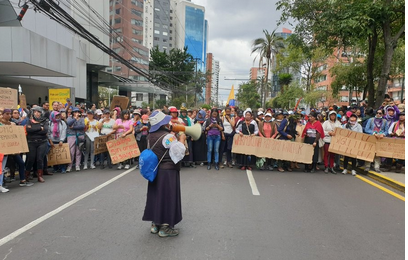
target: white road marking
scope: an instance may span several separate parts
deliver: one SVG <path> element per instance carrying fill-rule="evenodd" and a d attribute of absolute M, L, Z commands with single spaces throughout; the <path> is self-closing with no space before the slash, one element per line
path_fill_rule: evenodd
<path fill-rule="evenodd" d="M 110 184 L 126 175 L 132 171 L 136 169 L 136 167 L 134 167 L 130 169 L 111 179 L 91 190 L 68 202 L 56 209 L 35 220 L 31 222 L 19 229 L 13 232 L 0 240 L 0 247 L 25 232 L 36 226 L 67 208 L 71 206 L 92 194 L 100 190 Z"/>
<path fill-rule="evenodd" d="M 253 176 L 252 171 L 248 170 L 246 170 L 250 186 L 251 186 L 253 196 L 254 195 L 259 196 L 260 194 L 255 181 Z"/>

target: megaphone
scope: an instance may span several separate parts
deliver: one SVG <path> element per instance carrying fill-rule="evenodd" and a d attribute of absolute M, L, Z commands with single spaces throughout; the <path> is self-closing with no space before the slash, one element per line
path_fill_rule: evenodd
<path fill-rule="evenodd" d="M 191 136 L 194 140 L 198 140 L 201 136 L 202 132 L 201 124 L 196 124 L 192 126 L 186 126 L 178 124 L 176 125 L 172 125 L 171 127 L 171 131 L 176 132 L 185 132 L 185 134 Z"/>

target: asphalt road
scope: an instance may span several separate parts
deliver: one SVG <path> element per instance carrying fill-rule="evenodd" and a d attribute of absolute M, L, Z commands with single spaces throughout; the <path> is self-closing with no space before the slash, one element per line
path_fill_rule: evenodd
<path fill-rule="evenodd" d="M 250 259 L 303 259 L 337 259 L 405 259 L 405 235 L 404 202 L 350 175 L 294 172 L 288 173 L 252 171 L 253 177 L 260 195 L 254 195 L 246 172 L 238 169 L 207 170 L 204 166 L 196 169 L 183 168 L 181 173 L 183 220 L 178 226 L 181 235 L 171 238 L 161 238 L 150 233 L 150 223 L 141 221 L 145 204 L 147 183 L 136 169 L 78 201 L 78 197 L 124 172 L 116 170 L 91 170 L 47 177 L 44 184 L 36 183 L 31 187 L 17 187 L 18 181 L 10 184 L 11 192 L 0 195 L 1 212 L 0 217 L 0 259 L 6 260 L 103 259 Z M 21 233 L 11 240 L 9 235 L 20 229 Z M 73 202 L 58 210 L 54 211 L 68 202 Z M 27 224 L 38 219 L 27 228 Z M 54 212 L 47 218 L 46 213 Z"/>

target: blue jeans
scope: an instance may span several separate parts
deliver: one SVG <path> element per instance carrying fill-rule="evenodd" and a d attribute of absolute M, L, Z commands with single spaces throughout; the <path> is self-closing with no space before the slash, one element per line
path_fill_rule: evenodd
<path fill-rule="evenodd" d="M 217 163 L 219 162 L 219 148 L 221 140 L 221 136 L 219 135 L 211 135 L 207 136 L 207 159 L 208 163 L 211 163 L 212 159 L 212 153 L 214 149 L 214 162 Z"/>

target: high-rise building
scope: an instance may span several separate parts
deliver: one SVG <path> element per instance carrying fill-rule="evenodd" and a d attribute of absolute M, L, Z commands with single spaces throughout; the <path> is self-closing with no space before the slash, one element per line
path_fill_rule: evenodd
<path fill-rule="evenodd" d="M 206 60 L 207 64 L 206 65 L 208 76 L 205 91 L 205 103 L 208 104 L 213 103 L 218 104 L 219 88 L 219 82 L 220 68 L 219 61 L 214 59 L 214 57 L 212 53 L 208 53 L 207 56 Z"/>
<path fill-rule="evenodd" d="M 171 22 L 172 18 L 171 14 L 172 12 L 170 2 L 170 0 L 149 0 L 145 2 L 144 14 L 145 28 L 145 35 L 143 43 L 146 48 L 151 49 L 157 46 L 160 51 L 169 50 L 173 48 L 173 37 L 171 34 L 172 28 L 172 24 Z"/>
<path fill-rule="evenodd" d="M 249 76 L 250 80 L 252 80 L 256 81 L 265 76 L 266 74 L 266 67 L 261 68 L 257 67 L 253 67 L 250 69 L 250 73 Z"/>

